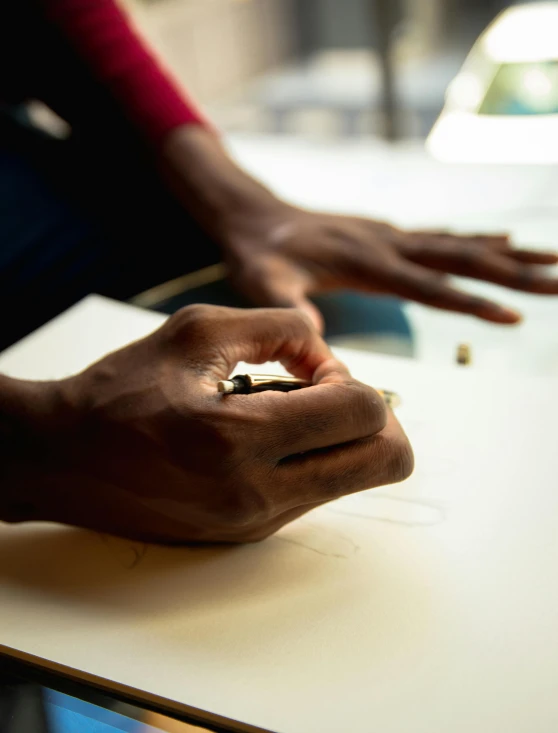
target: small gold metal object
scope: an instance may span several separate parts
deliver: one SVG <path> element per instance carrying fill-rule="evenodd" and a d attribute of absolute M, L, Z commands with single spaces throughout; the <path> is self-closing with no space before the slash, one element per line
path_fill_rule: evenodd
<path fill-rule="evenodd" d="M 462 365 L 470 365 L 472 361 L 471 349 L 470 345 L 463 343 L 458 345 L 456 358 L 457 364 Z"/>

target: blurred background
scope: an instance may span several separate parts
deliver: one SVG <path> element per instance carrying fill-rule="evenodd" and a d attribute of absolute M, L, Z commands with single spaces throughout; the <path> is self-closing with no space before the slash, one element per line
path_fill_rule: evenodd
<path fill-rule="evenodd" d="M 217 124 L 227 132 L 275 133 L 332 137 L 376 136 L 391 139 L 426 138 L 443 107 L 446 90 L 461 68 L 471 47 L 489 23 L 512 3 L 501 0 L 125 0 L 138 22 L 184 85 L 203 103 Z M 508 31 L 521 57 L 521 44 L 536 43 L 536 34 Z M 494 62 L 512 61 L 495 55 Z M 541 15 L 540 28 L 549 28 Z M 556 102 L 558 86 L 552 90 Z"/>

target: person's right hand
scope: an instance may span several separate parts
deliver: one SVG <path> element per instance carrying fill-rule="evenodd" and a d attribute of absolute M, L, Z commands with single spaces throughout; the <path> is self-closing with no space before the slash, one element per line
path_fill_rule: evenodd
<path fill-rule="evenodd" d="M 60 418 L 41 433 L 41 450 L 33 468 L 27 467 L 26 486 L 34 486 L 31 519 L 55 521 L 133 538 L 163 543 L 255 541 L 266 537 L 286 523 L 318 505 L 346 494 L 406 479 L 413 467 L 412 449 L 401 428 L 376 391 L 354 380 L 331 352 L 305 316 L 294 310 L 239 310 L 208 306 L 192 306 L 174 314 L 157 332 L 110 355 L 77 376 L 56 384 Z M 227 378 L 239 360 L 255 363 L 279 360 L 293 375 L 313 380 L 315 386 L 289 393 L 268 392 L 250 395 L 222 395 L 217 392 L 217 381 Z"/>

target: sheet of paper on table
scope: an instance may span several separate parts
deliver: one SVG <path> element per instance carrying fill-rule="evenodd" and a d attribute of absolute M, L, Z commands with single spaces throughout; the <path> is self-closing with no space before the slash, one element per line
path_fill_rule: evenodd
<path fill-rule="evenodd" d="M 351 496 L 312 512 L 261 544 L 229 548 L 163 549 L 56 526 L 0 526 L 0 650 L 56 668 L 64 667 L 80 678 L 106 680 L 111 688 L 132 690 L 181 711 L 199 710 L 207 720 L 226 720 L 233 730 L 262 730 L 280 733 L 329 733 L 371 731 L 386 733 L 526 733 L 555 733 L 558 726 L 558 631 L 558 580 L 556 387 L 544 379 L 513 383 L 500 374 L 478 378 L 473 370 L 434 370 L 409 361 L 348 352 L 342 355 L 360 380 L 398 391 L 404 400 L 398 414 L 415 447 L 417 465 L 414 477 L 400 485 Z M 0 370 L 18 377 L 51 378 L 74 372 L 99 356 L 157 327 L 162 317 L 93 297 L 0 357 Z"/>

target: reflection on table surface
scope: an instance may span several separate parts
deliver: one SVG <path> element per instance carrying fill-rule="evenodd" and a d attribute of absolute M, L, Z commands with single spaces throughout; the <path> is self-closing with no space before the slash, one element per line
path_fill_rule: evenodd
<path fill-rule="evenodd" d="M 175 720 L 169 717 L 110 699 L 92 691 L 91 698 L 96 702 L 90 702 L 44 687 L 30 683 L 4 684 L 0 684 L 0 730 L 4 733 L 74 733 L 78 731 L 87 731 L 87 733 L 202 733 L 208 729 Z"/>

